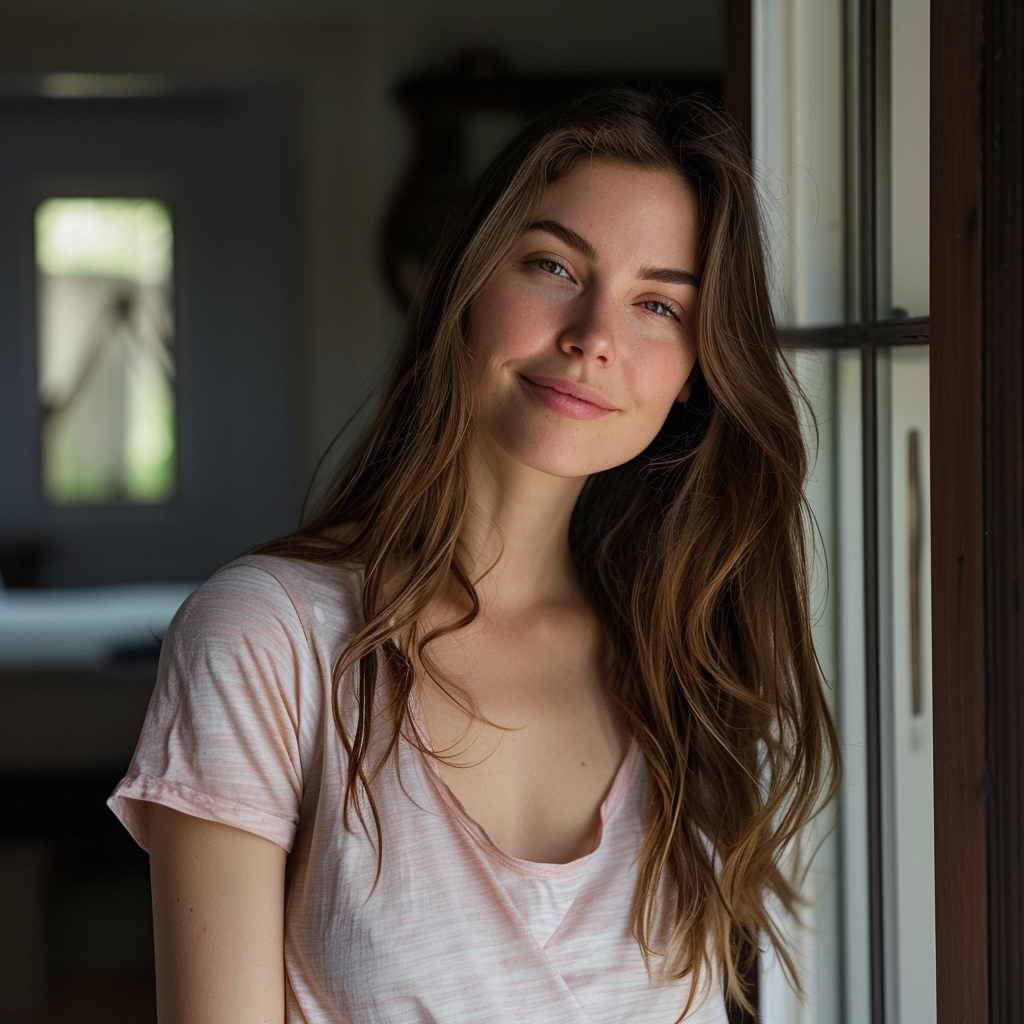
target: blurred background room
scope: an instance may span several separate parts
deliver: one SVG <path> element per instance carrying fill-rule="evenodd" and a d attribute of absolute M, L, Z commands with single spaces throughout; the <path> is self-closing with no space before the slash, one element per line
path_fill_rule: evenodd
<path fill-rule="evenodd" d="M 535 111 L 594 81 L 653 78 L 678 91 L 722 91 L 723 10 L 720 3 L 641 0 L 625 21 L 612 0 L 586 6 L 371 0 L 113 3 L 0 5 L 0 572 L 0 901 L 0 1021 L 140 1023 L 155 1020 L 147 860 L 103 803 L 131 756 L 154 679 L 159 637 L 183 598 L 222 563 L 295 526 L 313 469 L 338 430 L 370 405 L 420 268 L 453 197 Z"/>
<path fill-rule="evenodd" d="M 928 0 L 597 0 L 571 5 L 528 0 L 135 0 L 0 0 L 0 815 L 0 1022 L 142 1024 L 156 1020 L 147 860 L 103 802 L 129 762 L 155 678 L 159 637 L 185 596 L 224 562 L 296 526 L 305 492 L 330 441 L 348 425 L 326 459 L 328 468 L 366 417 L 426 256 L 458 192 L 533 112 L 594 82 L 627 80 L 725 101 L 749 138 L 772 253 L 776 308 L 784 344 L 817 420 L 809 498 L 819 527 L 814 580 L 816 640 L 847 759 L 842 794 L 806 838 L 819 849 L 806 883 L 808 929 L 799 940 L 807 994 L 800 1001 L 769 951 L 749 976 L 765 1024 L 933 1024 L 937 1011 L 933 758 L 929 297 L 929 67 L 934 58 Z"/>

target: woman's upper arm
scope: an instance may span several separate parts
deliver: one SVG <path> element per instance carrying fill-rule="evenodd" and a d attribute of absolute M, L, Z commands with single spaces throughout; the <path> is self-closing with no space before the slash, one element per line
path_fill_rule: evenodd
<path fill-rule="evenodd" d="M 253 833 L 187 815 L 155 803 L 150 808 L 149 840 L 154 920 L 158 1016 L 159 1024 L 237 1024 L 257 1022 L 284 1024 L 284 884 L 286 853 L 280 846 Z"/>

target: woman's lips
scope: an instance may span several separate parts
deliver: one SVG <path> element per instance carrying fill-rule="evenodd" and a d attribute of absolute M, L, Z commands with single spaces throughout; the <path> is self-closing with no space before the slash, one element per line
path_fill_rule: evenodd
<path fill-rule="evenodd" d="M 574 382 L 563 379 L 520 374 L 521 378 L 532 393 L 551 409 L 570 418 L 585 420 L 598 418 L 616 410 L 595 392 Z"/>

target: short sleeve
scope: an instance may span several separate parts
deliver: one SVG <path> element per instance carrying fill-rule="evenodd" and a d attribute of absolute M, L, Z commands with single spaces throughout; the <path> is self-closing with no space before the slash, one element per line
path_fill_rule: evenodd
<path fill-rule="evenodd" d="M 302 789 L 299 731 L 303 684 L 310 685 L 311 654 L 298 613 L 283 586 L 270 572 L 252 565 L 235 564 L 222 569 L 188 599 L 176 615 L 163 640 L 156 687 L 130 769 L 107 803 L 143 849 L 148 849 L 149 807 L 155 802 L 198 817 L 223 823 L 263 836 L 289 851 L 294 838 Z"/>

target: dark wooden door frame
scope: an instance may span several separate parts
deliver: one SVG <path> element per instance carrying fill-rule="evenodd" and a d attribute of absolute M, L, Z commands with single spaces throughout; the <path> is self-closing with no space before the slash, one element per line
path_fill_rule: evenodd
<path fill-rule="evenodd" d="M 1024 607 L 1024 423 L 1021 412 L 1024 281 L 1021 254 L 1024 231 L 1021 206 L 1022 156 L 1021 62 L 1024 57 L 1024 17 L 1019 3 L 1002 0 L 932 0 L 931 142 L 932 492 L 937 964 L 939 1024 L 1018 1024 L 1024 1017 L 1024 845 Z"/>
<path fill-rule="evenodd" d="M 931 313 L 931 440 L 933 681 L 937 996 L 938 1024 L 978 1024 L 989 1021 L 986 866 L 984 588 L 984 531 L 982 377 L 982 257 L 981 130 L 977 40 L 982 0 L 932 0 L 930 297 Z"/>
<path fill-rule="evenodd" d="M 983 311 L 985 550 L 986 745 L 989 786 L 987 841 L 990 1020 L 1001 1023 L 1024 1021 L 1024 594 L 1024 380 L 1024 216 L 1021 193 L 1024 182 L 1024 9 L 1018 0 L 987 0 L 985 14 L 983 161 L 984 186 Z"/>

